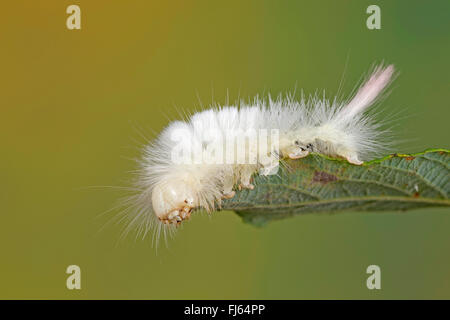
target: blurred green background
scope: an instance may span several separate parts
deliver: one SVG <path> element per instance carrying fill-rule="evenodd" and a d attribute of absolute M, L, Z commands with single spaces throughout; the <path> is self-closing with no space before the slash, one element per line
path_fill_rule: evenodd
<path fill-rule="evenodd" d="M 403 110 L 395 132 L 408 142 L 399 144 L 398 153 L 418 152 L 430 147 L 449 147 L 450 85 L 449 1 L 170 1 L 30 1 L 5 1 L 1 11 L 1 110 L 0 137 L 1 149 L 0 298 L 123 299 L 219 299 L 450 298 L 450 209 L 435 209 L 398 213 L 344 213 L 333 215 L 306 215 L 274 223 L 260 229 L 242 223 L 238 216 L 230 212 L 196 216 L 179 231 L 167 248 L 162 245 L 156 254 L 149 239 L 119 238 L 122 225 L 106 224 L 117 212 L 100 214 L 114 206 L 122 191 L 109 188 L 89 188 L 93 186 L 128 186 L 144 135 L 151 138 L 172 120 L 179 118 L 177 109 L 193 110 L 214 101 L 225 103 L 228 91 L 230 100 L 271 92 L 275 94 L 302 87 L 306 93 L 325 88 L 330 95 L 335 95 L 348 59 L 343 90 L 348 93 L 373 62 L 384 61 L 395 64 L 400 73 L 383 107 L 392 110 Z M 366 267 L 371 264 L 380 265 L 382 274 L 382 291 L 371 291 L 366 288 Z M 66 288 L 66 267 L 71 264 L 80 265 L 82 274 L 82 289 L 70 291 Z M 77 3 L 81 8 L 82 30 L 66 29 L 66 6 Z M 366 29 L 366 7 L 375 3 L 381 7 L 382 30 Z"/>

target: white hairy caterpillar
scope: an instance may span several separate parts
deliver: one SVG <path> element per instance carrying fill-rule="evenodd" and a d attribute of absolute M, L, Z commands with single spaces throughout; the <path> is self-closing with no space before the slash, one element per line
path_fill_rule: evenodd
<path fill-rule="evenodd" d="M 257 172 L 264 175 L 273 173 L 279 158 L 301 159 L 311 152 L 347 159 L 351 164 L 360 165 L 372 155 L 380 152 L 385 146 L 381 139 L 385 133 L 373 117 L 364 112 L 375 103 L 393 78 L 394 66 L 377 66 L 349 101 L 328 100 L 324 98 L 311 97 L 306 100 L 295 101 L 291 97 L 265 100 L 256 99 L 251 103 L 241 103 L 239 107 L 229 106 L 217 107 L 194 114 L 186 121 L 175 121 L 166 128 L 155 141 L 146 146 L 140 164 L 141 166 L 136 184 L 140 192 L 131 199 L 132 208 L 128 217 L 129 227 L 137 226 L 139 232 L 144 234 L 155 225 L 157 238 L 161 230 L 179 225 L 183 220 L 189 219 L 193 208 L 201 208 L 211 213 L 223 199 L 234 197 L 235 187 L 253 189 L 250 177 Z M 227 156 L 238 148 L 232 145 L 231 150 L 225 142 L 235 142 L 249 129 L 269 132 L 270 136 L 262 145 L 259 141 L 246 138 L 243 143 L 246 162 L 238 161 L 238 155 Z M 176 158 L 180 146 L 185 150 L 191 151 L 188 157 Z M 221 156 L 215 158 L 223 161 L 210 161 L 213 154 Z M 277 130 L 276 144 L 274 136 L 270 134 L 274 129 Z M 232 161 L 225 161 L 228 156 Z"/>

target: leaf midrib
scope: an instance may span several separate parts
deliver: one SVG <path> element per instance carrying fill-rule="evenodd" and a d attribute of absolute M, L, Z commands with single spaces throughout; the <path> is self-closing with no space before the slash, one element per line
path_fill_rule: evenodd
<path fill-rule="evenodd" d="M 247 207 L 243 207 L 238 205 L 234 207 L 222 208 L 228 210 L 235 210 L 242 211 L 248 209 L 254 209 L 277 208 L 289 208 L 311 206 L 315 206 L 323 204 L 329 204 L 347 202 L 352 201 L 356 202 L 367 201 L 393 201 L 415 203 L 419 203 L 434 204 L 450 206 L 450 200 L 446 199 L 439 199 L 419 197 L 418 198 L 406 197 L 384 196 L 372 196 L 368 197 L 350 197 L 326 200 L 306 201 L 295 203 L 280 204 L 258 205 L 252 205 Z M 239 202 L 240 205 L 244 202 Z"/>

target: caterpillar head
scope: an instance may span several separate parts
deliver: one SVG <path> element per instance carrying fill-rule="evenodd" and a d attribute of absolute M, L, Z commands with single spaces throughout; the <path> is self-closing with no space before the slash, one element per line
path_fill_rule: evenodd
<path fill-rule="evenodd" d="M 195 192 L 193 190 L 192 185 L 186 181 L 171 180 L 166 182 L 157 184 L 153 189 L 152 194 L 152 203 L 155 215 L 157 216 L 159 220 L 165 224 L 170 224 L 179 225 L 184 220 L 189 219 L 192 209 L 198 205 L 198 199 Z"/>

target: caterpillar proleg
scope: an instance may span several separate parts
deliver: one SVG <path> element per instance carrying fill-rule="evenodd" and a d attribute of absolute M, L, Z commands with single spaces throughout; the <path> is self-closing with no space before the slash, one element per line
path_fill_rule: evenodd
<path fill-rule="evenodd" d="M 378 122 L 370 114 L 364 113 L 368 108 L 376 103 L 381 94 L 391 81 L 394 71 L 394 66 L 377 66 L 351 98 L 345 101 L 331 100 L 315 96 L 297 101 L 290 97 L 280 97 L 274 100 L 256 98 L 250 103 L 241 102 L 239 106 L 219 106 L 194 114 L 184 121 L 175 121 L 165 128 L 156 140 L 146 146 L 142 157 L 138 186 L 142 191 L 136 198 L 134 215 L 130 220 L 134 223 L 138 223 L 146 231 L 156 222 L 160 228 L 176 226 L 190 218 L 193 208 L 202 208 L 211 213 L 223 199 L 234 197 L 236 187 L 253 189 L 251 178 L 254 173 L 265 175 L 275 173 L 278 167 L 278 160 L 282 158 L 300 159 L 312 152 L 345 159 L 355 165 L 359 165 L 383 149 L 382 137 L 383 133 Z"/>

